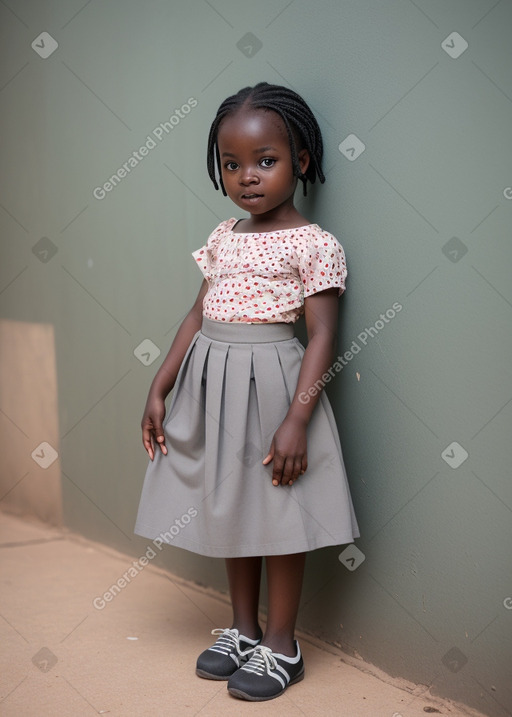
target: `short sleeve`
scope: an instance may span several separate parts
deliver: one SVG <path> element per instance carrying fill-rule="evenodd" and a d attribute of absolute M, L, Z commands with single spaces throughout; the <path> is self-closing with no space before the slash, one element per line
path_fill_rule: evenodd
<path fill-rule="evenodd" d="M 336 238 L 330 233 L 317 228 L 304 237 L 304 242 L 299 252 L 299 272 L 303 287 L 304 297 L 311 295 L 330 288 L 338 288 L 338 297 L 345 291 L 345 282 L 347 275 L 346 259 L 343 248 Z"/>
<path fill-rule="evenodd" d="M 218 245 L 222 237 L 226 232 L 230 223 L 234 220 L 227 220 L 218 225 L 208 238 L 207 242 L 201 247 L 193 252 L 192 255 L 206 280 L 210 281 L 214 274 L 214 268 Z"/>
<path fill-rule="evenodd" d="M 208 257 L 208 252 L 207 243 L 201 247 L 193 252 L 192 251 L 192 255 L 196 261 L 197 265 L 206 279 L 209 280 L 211 277 L 211 270 L 210 261 Z"/>

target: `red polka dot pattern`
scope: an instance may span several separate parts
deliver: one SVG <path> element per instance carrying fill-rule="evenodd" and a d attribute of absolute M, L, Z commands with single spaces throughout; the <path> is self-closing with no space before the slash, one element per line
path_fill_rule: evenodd
<path fill-rule="evenodd" d="M 304 298 L 325 289 L 336 287 L 340 296 L 344 291 L 347 272 L 344 250 L 335 237 L 315 224 L 263 233 L 237 233 L 232 230 L 238 219 L 232 218 L 223 222 L 212 232 L 204 246 L 192 253 L 209 286 L 203 302 L 203 315 L 214 320 L 255 323 L 260 322 L 295 322 L 304 311 Z"/>

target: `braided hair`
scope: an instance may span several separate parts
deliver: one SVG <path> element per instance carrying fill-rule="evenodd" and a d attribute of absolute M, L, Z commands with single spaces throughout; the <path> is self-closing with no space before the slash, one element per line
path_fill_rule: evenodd
<path fill-rule="evenodd" d="M 220 171 L 221 165 L 217 139 L 220 124 L 225 117 L 236 112 L 244 105 L 252 108 L 271 110 L 279 114 L 285 125 L 290 145 L 293 173 L 303 184 L 303 195 L 307 194 L 306 184 L 308 179 L 313 184 L 317 177 L 322 184 L 325 180 L 321 167 L 323 151 L 323 143 L 320 128 L 311 110 L 302 97 L 292 90 L 282 86 L 261 82 L 252 87 L 246 87 L 223 101 L 210 128 L 208 140 L 207 157 L 208 173 L 217 191 L 221 187 L 223 194 L 227 196 L 221 174 L 217 183 L 215 161 Z M 298 149 L 308 149 L 310 161 L 305 173 L 301 172 L 298 156 Z"/>

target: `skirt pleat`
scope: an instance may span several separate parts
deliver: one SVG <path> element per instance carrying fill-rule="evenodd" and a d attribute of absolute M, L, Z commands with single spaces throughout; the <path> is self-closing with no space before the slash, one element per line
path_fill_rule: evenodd
<path fill-rule="evenodd" d="M 135 528 L 137 534 L 212 557 L 239 557 L 296 553 L 331 545 L 350 544 L 359 534 L 351 498 L 335 419 L 326 395 L 322 391 L 307 428 L 308 469 L 292 486 L 272 486 L 272 462 L 265 466 L 261 463 L 269 451 L 273 435 L 285 417 L 294 393 L 305 348 L 295 336 L 291 324 L 242 324 L 218 322 L 204 318 L 202 329 L 193 338 L 180 368 L 164 423 L 164 430 L 168 452 L 165 457 L 158 449 L 146 472 Z"/>

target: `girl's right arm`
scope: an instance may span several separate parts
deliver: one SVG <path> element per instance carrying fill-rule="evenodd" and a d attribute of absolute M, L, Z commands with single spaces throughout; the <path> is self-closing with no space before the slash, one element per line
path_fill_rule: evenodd
<path fill-rule="evenodd" d="M 174 386 L 180 366 L 194 336 L 201 329 L 203 300 L 209 286 L 204 278 L 200 290 L 192 307 L 183 320 L 171 346 L 168 354 L 154 378 L 150 388 L 141 424 L 143 445 L 152 461 L 155 454 L 155 442 L 159 445 L 162 453 L 167 454 L 162 424 L 165 416 L 165 399 Z"/>

